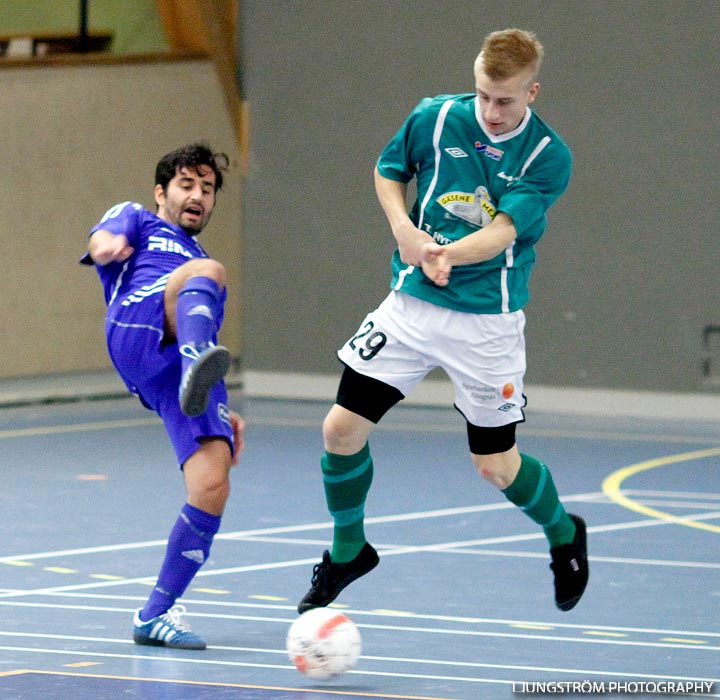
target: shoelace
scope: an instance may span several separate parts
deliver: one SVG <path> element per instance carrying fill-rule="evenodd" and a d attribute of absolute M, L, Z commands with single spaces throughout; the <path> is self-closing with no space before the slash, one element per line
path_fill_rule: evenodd
<path fill-rule="evenodd" d="M 190 627 L 182 621 L 182 617 L 186 614 L 186 608 L 182 605 L 176 605 L 170 609 L 163 615 L 178 631 L 185 632 L 191 632 Z"/>
<path fill-rule="evenodd" d="M 331 574 L 330 567 L 332 563 L 324 558 L 321 562 L 317 564 L 313 567 L 313 573 L 311 581 L 311 585 L 314 587 L 326 588 L 330 580 Z"/>

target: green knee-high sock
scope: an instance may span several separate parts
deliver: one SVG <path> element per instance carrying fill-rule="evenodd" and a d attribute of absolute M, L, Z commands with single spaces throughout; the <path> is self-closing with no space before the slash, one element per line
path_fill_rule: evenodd
<path fill-rule="evenodd" d="M 326 452 L 321 461 L 324 486 L 328 508 L 334 520 L 334 531 L 331 558 L 334 563 L 345 563 L 355 558 L 366 542 L 364 531 L 364 505 L 373 478 L 373 463 L 367 442 L 361 451 L 353 455 L 339 455 Z"/>
<path fill-rule="evenodd" d="M 521 464 L 520 469 L 513 483 L 502 491 L 508 500 L 519 507 L 534 521 L 542 526 L 551 548 L 573 542 L 576 526 L 560 502 L 550 471 L 545 465 L 534 458 L 521 453 Z"/>

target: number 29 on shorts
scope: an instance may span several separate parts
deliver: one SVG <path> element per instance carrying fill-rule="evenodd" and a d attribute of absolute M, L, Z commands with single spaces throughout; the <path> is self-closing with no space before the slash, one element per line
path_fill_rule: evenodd
<path fill-rule="evenodd" d="M 349 340 L 348 344 L 353 351 L 357 351 L 359 357 L 364 361 L 368 361 L 375 357 L 385 345 L 387 341 L 387 336 L 380 331 L 374 331 L 374 321 L 367 321 L 361 328 L 358 333 Z"/>

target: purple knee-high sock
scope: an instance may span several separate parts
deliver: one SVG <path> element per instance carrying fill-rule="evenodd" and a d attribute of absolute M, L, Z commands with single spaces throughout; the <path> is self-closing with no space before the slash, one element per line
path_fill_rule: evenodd
<path fill-rule="evenodd" d="M 182 368 L 184 373 L 188 366 L 196 359 L 198 354 L 208 347 L 214 340 L 215 336 L 219 329 L 219 321 L 222 310 L 222 289 L 212 278 L 197 276 L 189 279 L 182 288 L 177 298 L 176 315 L 177 341 L 182 357 Z"/>
<path fill-rule="evenodd" d="M 185 503 L 170 534 L 164 559 L 156 585 L 140 614 L 141 620 L 146 621 L 166 612 L 184 592 L 199 569 L 208 558 L 212 542 L 220 527 L 221 517 L 212 515 Z"/>

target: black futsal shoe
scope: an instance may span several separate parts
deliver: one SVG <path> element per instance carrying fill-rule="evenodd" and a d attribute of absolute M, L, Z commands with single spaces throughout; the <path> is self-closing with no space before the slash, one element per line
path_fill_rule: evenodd
<path fill-rule="evenodd" d="M 329 550 L 324 550 L 322 561 L 314 566 L 310 589 L 299 604 L 297 609 L 300 614 L 312 608 L 323 607 L 331 603 L 345 587 L 377 566 L 379 559 L 377 551 L 367 542 L 356 557 L 348 563 L 336 564 L 331 561 Z"/>
<path fill-rule="evenodd" d="M 576 526 L 576 533 L 572 543 L 555 547 L 550 549 L 552 560 L 550 567 L 554 573 L 555 597 L 557 607 L 564 611 L 569 611 L 577 604 L 582 596 L 588 582 L 589 570 L 587 556 L 587 541 L 586 526 L 584 520 L 577 515 L 569 514 Z"/>

